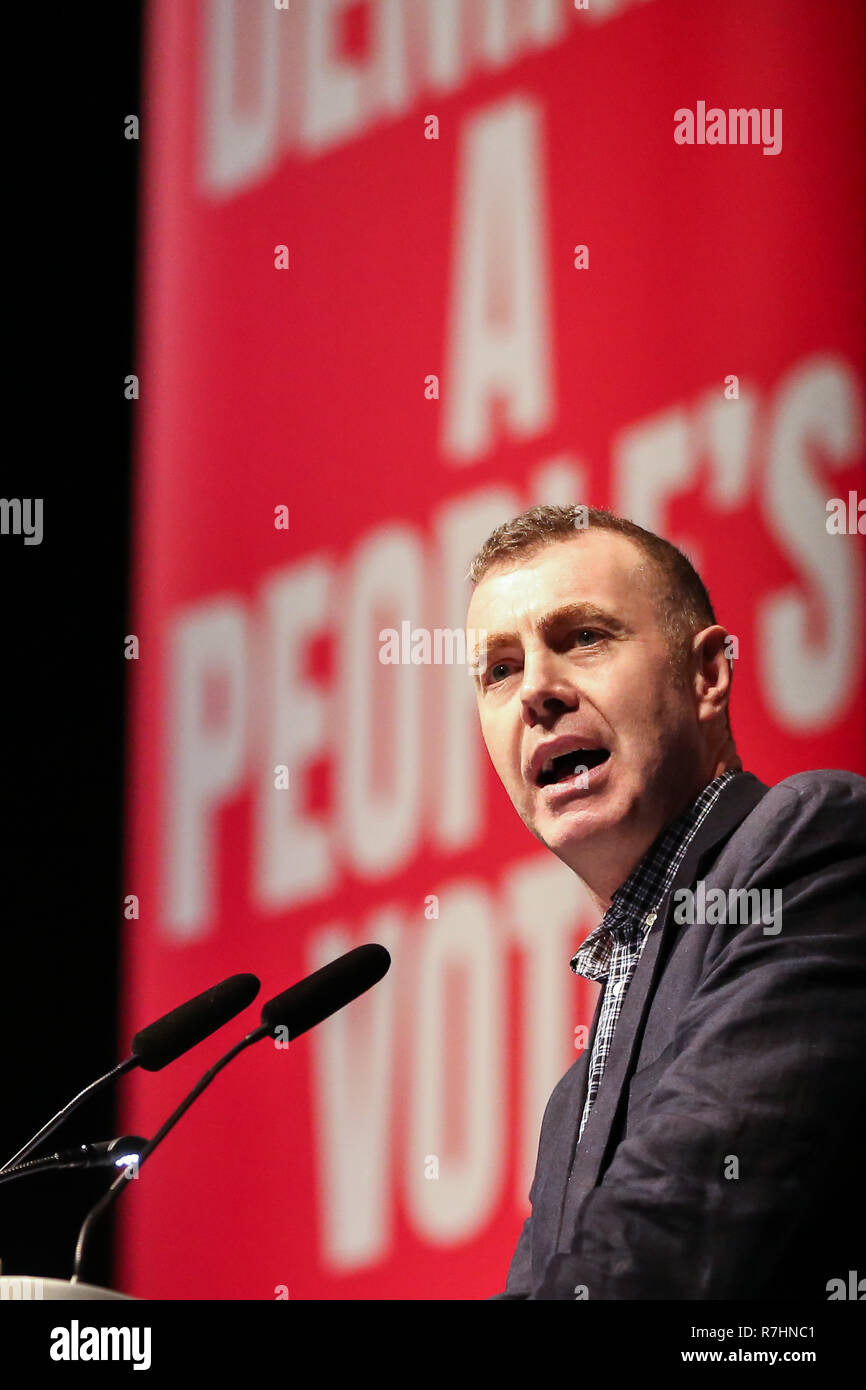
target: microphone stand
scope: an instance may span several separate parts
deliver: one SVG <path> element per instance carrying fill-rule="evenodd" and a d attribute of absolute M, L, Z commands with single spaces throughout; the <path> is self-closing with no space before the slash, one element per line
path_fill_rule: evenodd
<path fill-rule="evenodd" d="M 96 1222 L 116 1199 L 133 1169 L 139 1170 L 162 1140 L 182 1117 L 198 1097 L 211 1083 L 219 1072 L 241 1052 L 270 1033 L 271 1029 L 263 1024 L 240 1040 L 205 1073 L 193 1089 L 140 1152 L 137 1165 L 133 1164 L 122 1170 L 103 1196 L 88 1213 L 79 1231 L 70 1283 L 79 1284 L 86 1244 Z"/>
<path fill-rule="evenodd" d="M 117 1065 L 104 1075 L 88 1085 L 39 1130 L 13 1157 L 0 1167 L 0 1174 L 4 1173 L 27 1157 L 47 1137 L 76 1109 L 93 1094 L 107 1084 L 127 1072 L 139 1063 L 139 1059 L 133 1054 Z"/>

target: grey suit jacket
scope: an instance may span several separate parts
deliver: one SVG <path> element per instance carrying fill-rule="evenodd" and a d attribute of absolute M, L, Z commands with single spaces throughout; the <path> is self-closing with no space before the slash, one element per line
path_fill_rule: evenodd
<path fill-rule="evenodd" d="M 866 1277 L 866 1184 L 864 1174 L 866 1043 L 866 779 L 839 770 L 797 774 L 770 788 L 748 773 L 729 783 L 693 839 L 644 947 L 618 1019 L 598 1095 L 579 1146 L 577 1136 L 601 998 L 587 1048 L 554 1089 L 543 1118 L 530 1206 L 500 1299 L 828 1299 L 828 1282 L 857 1270 Z M 702 880 L 709 889 L 764 889 L 781 891 L 781 923 L 683 923 L 680 891 Z"/>

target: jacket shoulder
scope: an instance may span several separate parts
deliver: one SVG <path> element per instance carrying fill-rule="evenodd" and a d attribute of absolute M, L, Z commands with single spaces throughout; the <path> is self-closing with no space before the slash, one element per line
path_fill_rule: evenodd
<path fill-rule="evenodd" d="M 825 859 L 835 848 L 840 856 L 848 858 L 863 854 L 866 849 L 866 777 L 840 769 L 822 769 L 794 774 L 772 786 L 740 824 L 726 845 L 716 867 L 736 866 L 738 874 L 766 874 L 786 861 L 797 860 L 803 864 L 815 862 L 816 855 Z"/>
<path fill-rule="evenodd" d="M 778 824 L 779 819 L 791 827 L 804 826 L 817 819 L 826 820 L 831 817 L 840 817 L 842 824 L 860 825 L 862 830 L 866 825 L 866 777 L 841 769 L 823 769 L 794 774 L 772 786 L 747 819 L 755 830 L 765 822 Z"/>
<path fill-rule="evenodd" d="M 801 772 L 788 777 L 771 788 L 769 794 L 794 794 L 805 805 L 819 806 L 826 803 L 851 804 L 862 808 L 866 803 L 866 777 L 841 769 L 822 769 Z"/>

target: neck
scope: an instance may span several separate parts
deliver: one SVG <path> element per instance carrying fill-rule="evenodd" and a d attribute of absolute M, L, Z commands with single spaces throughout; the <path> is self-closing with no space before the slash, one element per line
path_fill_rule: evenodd
<path fill-rule="evenodd" d="M 714 760 L 714 769 L 709 778 L 710 782 L 727 771 L 743 771 L 742 762 L 737 752 L 732 735 L 727 731 L 722 747 L 716 754 Z"/>
<path fill-rule="evenodd" d="M 587 857 L 591 866 L 584 875 L 580 867 L 572 865 L 598 911 L 603 915 L 611 905 L 612 896 L 623 884 L 661 832 L 696 800 L 705 787 L 726 771 L 742 771 L 743 767 L 731 735 L 726 733 L 722 746 L 713 750 L 698 775 L 672 806 L 667 808 L 662 820 L 643 827 L 636 827 L 630 835 L 626 830 L 609 854 L 596 846 L 591 849 Z"/>

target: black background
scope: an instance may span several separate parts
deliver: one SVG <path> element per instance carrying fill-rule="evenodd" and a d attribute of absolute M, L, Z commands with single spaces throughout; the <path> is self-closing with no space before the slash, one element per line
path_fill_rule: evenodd
<path fill-rule="evenodd" d="M 111 6 L 37 8 L 27 20 L 31 31 L 8 41 L 7 70 L 23 78 L 17 118 L 6 128 L 7 226 L 7 416 L 0 496 L 43 499 L 43 543 L 25 547 L 22 536 L 0 536 L 2 575 L 3 815 L 0 1141 L 0 1161 L 5 1161 L 72 1096 L 128 1053 L 129 1039 L 116 1039 L 118 933 L 122 919 L 123 760 L 128 606 L 130 455 L 136 405 L 123 399 L 123 378 L 133 371 L 137 185 L 141 143 L 124 139 L 124 117 L 140 113 L 141 5 L 126 0 Z M 5 1272 L 69 1277 L 79 1224 L 112 1175 L 70 1172 L 26 1178 L 0 1187 L 0 1258 Z M 51 1150 L 115 1136 L 114 1090 L 89 1102 L 48 1142 Z M 111 1285 L 110 1219 L 96 1230 L 84 1275 L 92 1282 Z"/>

